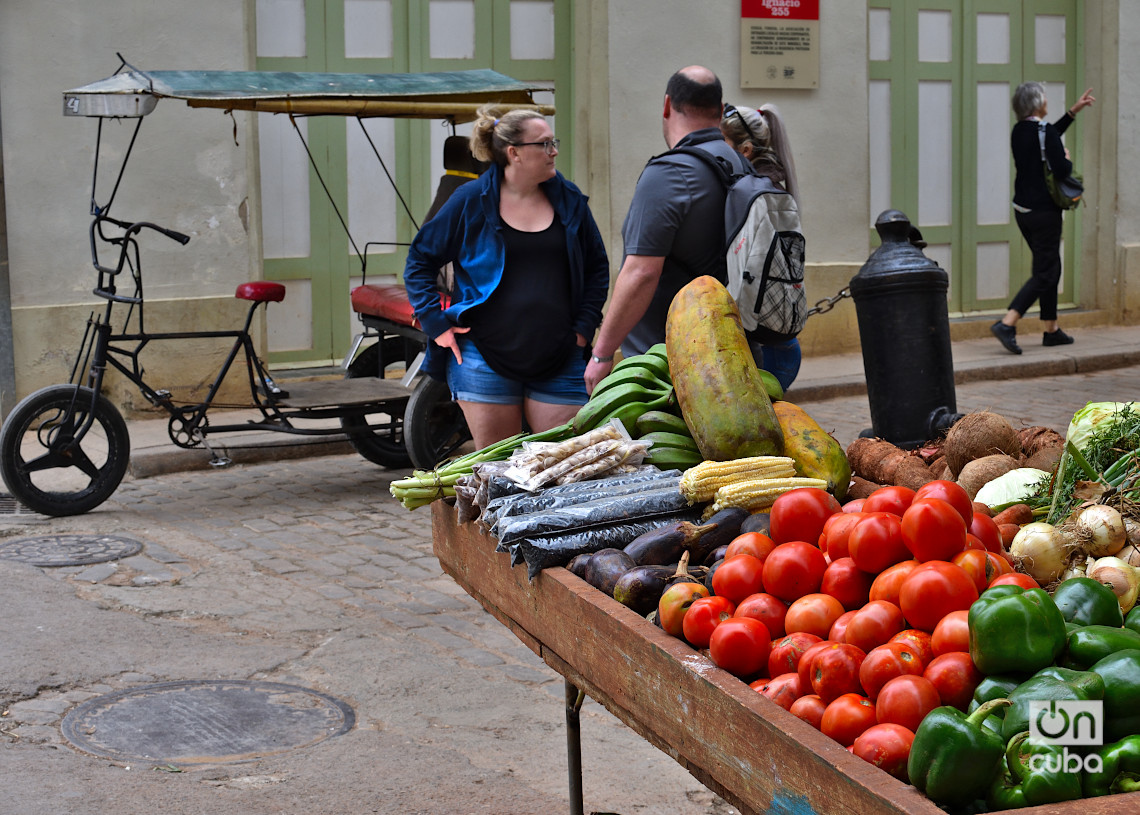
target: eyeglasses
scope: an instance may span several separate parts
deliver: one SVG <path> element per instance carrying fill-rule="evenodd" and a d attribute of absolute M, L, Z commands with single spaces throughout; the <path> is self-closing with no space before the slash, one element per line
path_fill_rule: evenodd
<path fill-rule="evenodd" d="M 739 119 L 747 134 L 753 142 L 760 143 L 760 139 L 756 135 L 742 114 L 731 104 L 725 102 L 724 109 L 724 117 L 727 118 L 734 115 Z"/>
<path fill-rule="evenodd" d="M 546 140 L 548 141 L 519 143 L 514 146 L 525 146 L 530 145 L 537 146 L 541 146 L 546 154 L 549 156 L 553 156 L 559 148 L 560 143 L 559 139 Z"/>

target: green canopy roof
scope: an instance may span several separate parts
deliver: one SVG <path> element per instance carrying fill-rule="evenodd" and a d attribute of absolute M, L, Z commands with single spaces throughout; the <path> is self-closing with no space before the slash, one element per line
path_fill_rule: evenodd
<path fill-rule="evenodd" d="M 75 116 L 135 117 L 147 115 L 161 98 L 184 99 L 189 106 L 306 115 L 375 116 L 444 119 L 460 122 L 475 120 L 477 107 L 490 103 L 536 109 L 547 115 L 554 114 L 553 106 L 535 104 L 532 93 L 549 88 L 513 79 L 490 69 L 429 73 L 375 74 L 321 73 L 274 71 L 128 71 L 64 92 L 64 114 Z"/>

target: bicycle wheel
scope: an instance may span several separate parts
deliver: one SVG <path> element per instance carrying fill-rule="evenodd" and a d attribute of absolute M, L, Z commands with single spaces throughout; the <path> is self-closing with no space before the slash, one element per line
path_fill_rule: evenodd
<path fill-rule="evenodd" d="M 404 404 L 386 405 L 383 423 L 386 427 L 380 427 L 373 431 L 354 431 L 348 433 L 348 439 L 354 450 L 368 461 L 389 468 L 407 468 L 411 462 L 405 447 L 403 427 Z M 348 368 L 344 378 L 376 377 L 381 373 L 379 368 L 381 353 L 385 362 L 403 361 L 404 341 L 401 337 L 388 337 L 367 347 L 357 355 Z M 341 418 L 341 423 L 346 429 L 354 425 L 371 424 L 370 415 L 363 410 Z M 382 421 L 379 414 L 375 421 Z"/>
<path fill-rule="evenodd" d="M 414 390 L 405 408 L 404 421 L 404 437 L 413 467 L 423 470 L 434 469 L 439 462 L 451 455 L 460 447 L 472 438 L 461 409 L 451 398 L 450 390 L 445 382 L 424 376 Z"/>
<path fill-rule="evenodd" d="M 0 429 L 0 473 L 13 496 L 33 511 L 49 516 L 64 516 L 84 513 L 98 506 L 112 495 L 126 473 L 129 462 L 130 443 L 127 426 L 120 413 L 110 401 L 88 388 L 74 385 L 56 385 L 36 391 L 16 405 Z M 90 419 L 91 425 L 78 442 L 74 434 Z"/>

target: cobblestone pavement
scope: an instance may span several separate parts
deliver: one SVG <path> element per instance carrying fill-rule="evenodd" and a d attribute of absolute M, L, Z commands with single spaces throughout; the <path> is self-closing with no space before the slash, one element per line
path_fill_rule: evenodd
<path fill-rule="evenodd" d="M 407 473 L 380 470 L 354 456 L 329 457 L 130 480 L 99 510 L 76 518 L 50 519 L 28 514 L 0 515 L 0 540 L 47 534 L 122 534 L 144 542 L 142 553 L 115 563 L 45 569 L 0 560 L 0 587 L 8 614 L 0 646 L 0 777 L 22 781 L 9 787 L 9 810 L 23 815 L 150 812 L 349 813 L 561 812 L 567 807 L 562 680 L 443 573 L 432 553 L 428 511 L 407 512 L 389 494 L 389 483 Z M 358 723 L 350 733 L 309 748 L 241 765 L 209 766 L 187 773 L 154 772 L 82 754 L 63 739 L 59 724 L 69 708 L 94 695 L 151 682 L 192 678 L 244 678 L 300 684 L 343 699 L 355 709 Z M 587 701 L 581 722 L 587 812 L 710 814 L 734 811 L 596 704 Z M 958 411 L 992 408 L 1017 425 L 1044 424 L 1063 432 L 1073 412 L 1089 401 L 1128 399 L 1140 389 L 1140 367 L 1078 375 L 964 384 L 957 388 Z M 845 446 L 871 423 L 865 395 L 803 404 Z"/>

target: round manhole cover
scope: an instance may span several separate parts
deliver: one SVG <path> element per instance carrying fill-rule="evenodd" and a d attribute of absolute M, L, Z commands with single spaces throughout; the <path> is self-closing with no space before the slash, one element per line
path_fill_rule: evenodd
<path fill-rule="evenodd" d="M 234 680 L 230 681 L 186 681 L 154 684 L 90 699 L 68 712 L 62 723 L 63 734 L 74 746 L 93 754 L 125 762 L 150 762 L 175 765 L 195 765 L 245 762 L 308 746 L 349 731 L 355 723 L 353 708 L 335 698 L 301 687 L 276 683 Z"/>
<path fill-rule="evenodd" d="M 141 543 L 132 539 L 115 535 L 89 535 L 66 534 L 62 535 L 48 535 L 17 539 L 0 544 L 0 559 L 13 560 L 41 567 L 55 567 L 90 564 L 121 559 L 139 553 L 143 547 Z"/>

